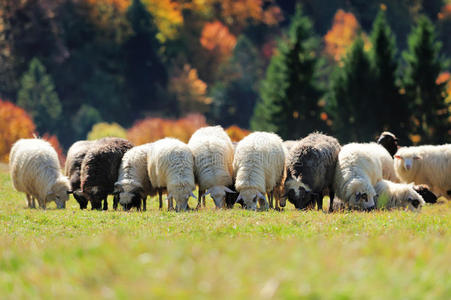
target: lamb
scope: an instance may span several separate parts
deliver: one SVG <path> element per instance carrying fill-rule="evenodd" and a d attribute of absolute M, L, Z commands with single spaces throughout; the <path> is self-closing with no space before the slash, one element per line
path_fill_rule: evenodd
<path fill-rule="evenodd" d="M 159 190 L 159 197 L 161 200 L 162 192 L 161 188 L 167 188 L 168 196 L 168 210 L 173 209 L 173 201 L 175 198 L 176 206 L 176 211 L 186 210 L 188 206 L 188 200 L 190 196 L 195 197 L 192 191 L 195 189 L 194 174 L 193 170 L 194 166 L 193 155 L 188 145 L 175 138 L 166 138 L 153 143 L 147 158 L 147 168 L 149 177 L 153 187 Z"/>
<path fill-rule="evenodd" d="M 377 143 L 381 145 L 388 151 L 392 158 L 393 157 L 397 151 L 399 147 L 398 143 L 398 139 L 393 133 L 386 131 L 381 133 L 380 137 L 378 138 Z"/>
<path fill-rule="evenodd" d="M 54 201 L 58 209 L 62 209 L 66 207 L 66 202 L 69 198 L 70 183 L 67 177 L 62 174 L 57 154 L 53 147 L 46 141 L 37 138 L 33 139 L 21 139 L 14 144 L 10 152 L 9 161 L 10 175 L 15 189 L 26 194 L 28 206 L 30 208 L 36 208 L 35 199 L 37 199 L 40 208 L 46 209 L 47 203 Z"/>
<path fill-rule="evenodd" d="M 188 145 L 192 152 L 194 157 L 194 173 L 196 181 L 199 186 L 199 208 L 201 198 L 205 204 L 205 195 L 210 194 L 214 201 L 217 208 L 223 208 L 225 204 L 226 193 L 237 193 L 228 188 L 233 182 L 233 166 L 234 148 L 230 138 L 221 126 L 211 126 L 198 129 L 189 140 Z"/>
<path fill-rule="evenodd" d="M 100 139 L 95 142 L 86 154 L 81 166 L 81 194 L 91 202 L 92 209 L 100 210 L 103 202 L 103 211 L 108 209 L 107 195 L 114 193 L 114 184 L 117 180 L 119 167 L 121 163 L 123 155 L 134 146 L 130 142 L 124 139 L 110 137 Z M 119 199 L 115 195 L 113 204 L 113 208 L 117 209 Z"/>
<path fill-rule="evenodd" d="M 375 208 L 377 196 L 374 186 L 378 181 L 382 180 L 382 165 L 380 159 L 374 155 L 375 149 L 368 144 L 362 144 L 353 143 L 343 146 L 338 156 L 337 166 L 335 171 L 333 188 L 336 193 L 336 196 L 349 206 L 349 208 L 363 210 L 370 210 Z M 333 208 L 333 202 L 329 205 Z"/>
<path fill-rule="evenodd" d="M 146 211 L 146 199 L 148 195 L 151 196 L 155 195 L 156 191 L 152 187 L 147 171 L 147 157 L 152 145 L 150 143 L 134 147 L 125 153 L 122 159 L 121 166 L 120 164 L 118 179 L 114 186 L 114 190 L 113 194 L 119 198 L 119 202 L 125 210 L 129 210 L 130 208 L 135 207 L 139 210 L 141 209 L 141 201 L 143 206 L 143 210 Z M 160 201 L 160 209 L 162 208 L 162 204 Z"/>
<path fill-rule="evenodd" d="M 276 208 L 279 208 L 279 192 L 284 183 L 286 175 L 285 164 L 287 154 L 281 138 L 277 135 L 273 133 L 263 132 L 254 132 L 240 141 L 237 147 L 233 163 L 235 182 L 235 187 L 239 194 L 237 201 L 243 200 L 246 209 L 256 210 L 258 199 L 261 209 L 268 209 L 268 203 L 265 198 L 264 193 L 270 194 L 270 201 L 272 207 L 272 196 L 276 195 Z"/>
<path fill-rule="evenodd" d="M 306 137 L 292 145 L 288 156 L 286 168 L 287 170 L 287 178 L 285 182 L 285 195 L 292 204 L 298 209 L 303 209 L 316 204 L 319 211 L 322 207 L 323 197 L 328 193 L 332 203 L 334 198 L 333 180 L 338 157 L 341 147 L 337 139 L 317 132 L 310 134 Z M 285 202 L 281 200 L 281 206 L 285 207 Z"/>
<path fill-rule="evenodd" d="M 447 197 L 451 196 L 451 182 L 450 178 L 451 174 L 451 144 L 434 146 L 429 145 L 410 147 L 403 147 L 399 149 L 395 155 L 395 172 L 402 182 L 406 183 L 425 184 L 429 186 L 435 195 Z"/>
<path fill-rule="evenodd" d="M 86 209 L 87 207 L 88 201 L 81 192 L 80 185 L 80 177 L 81 165 L 84 158 L 89 149 L 94 142 L 92 141 L 82 140 L 84 141 L 79 141 L 73 144 L 68 150 L 65 165 L 65 175 L 69 177 L 70 182 L 71 186 L 71 191 L 74 197 L 77 201 L 79 203 L 80 209 Z"/>
<path fill-rule="evenodd" d="M 412 184 L 405 184 L 395 183 L 385 180 L 380 180 L 375 186 L 375 190 L 379 196 L 377 202 L 377 207 L 380 208 L 390 209 L 397 208 L 407 208 L 412 211 L 420 211 L 425 202 L 421 196 L 414 189 Z"/>

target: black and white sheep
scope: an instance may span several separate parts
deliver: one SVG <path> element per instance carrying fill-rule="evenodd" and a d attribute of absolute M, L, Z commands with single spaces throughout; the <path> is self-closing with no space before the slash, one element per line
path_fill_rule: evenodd
<path fill-rule="evenodd" d="M 398 139 L 393 133 L 386 131 L 381 133 L 380 137 L 378 138 L 377 143 L 381 145 L 388 151 L 392 158 L 393 157 L 397 151 L 399 147 L 398 143 Z"/>
<path fill-rule="evenodd" d="M 81 165 L 81 194 L 91 202 L 92 209 L 101 209 L 103 199 L 103 209 L 107 211 L 108 207 L 107 196 L 114 192 L 114 184 L 117 180 L 119 167 L 121 163 L 123 155 L 134 146 L 130 142 L 124 139 L 110 137 L 97 140 L 88 151 Z M 116 210 L 118 202 L 117 196 L 115 197 L 113 206 Z"/>
<path fill-rule="evenodd" d="M 188 200 L 190 196 L 195 196 L 192 192 L 195 188 L 193 168 L 194 166 L 193 155 L 189 147 L 184 143 L 177 139 L 171 138 L 166 138 L 153 143 L 148 154 L 147 163 L 147 168 L 150 181 L 153 187 L 159 191 L 160 200 L 162 196 L 162 189 L 166 188 L 168 195 L 168 210 L 173 209 L 173 201 L 175 198 L 176 206 L 176 211 L 186 210 L 188 207 Z"/>
<path fill-rule="evenodd" d="M 377 204 L 377 208 L 384 209 L 402 208 L 406 208 L 412 211 L 420 211 L 425 202 L 420 194 L 415 191 L 412 184 L 407 184 L 395 183 L 385 180 L 380 180 L 375 186 L 376 193 L 378 194 Z"/>
<path fill-rule="evenodd" d="M 310 206 L 317 204 L 318 210 L 322 208 L 323 197 L 328 193 L 332 204 L 334 197 L 333 180 L 338 157 L 341 147 L 337 139 L 320 133 L 313 133 L 292 145 L 288 155 L 287 164 L 287 178 L 285 182 L 285 197 L 298 209 L 304 209 Z M 284 201 L 281 201 L 281 206 L 285 206 Z"/>
<path fill-rule="evenodd" d="M 201 199 L 205 203 L 205 195 L 210 194 L 214 201 L 217 208 L 224 208 L 226 193 L 236 193 L 229 188 L 233 182 L 233 166 L 234 148 L 230 138 L 221 126 L 211 126 L 198 129 L 189 140 L 188 145 L 194 157 L 194 173 L 196 181 L 199 187 L 199 208 Z"/>
<path fill-rule="evenodd" d="M 68 194 L 70 190 L 70 183 L 67 177 L 62 174 L 57 154 L 55 150 L 48 142 L 41 139 L 19 139 L 13 146 L 10 152 L 9 161 L 10 173 L 14 188 L 18 191 L 26 194 L 29 209 L 30 208 L 36 208 L 35 199 L 38 201 L 39 207 L 45 210 L 47 203 L 54 201 L 59 209 L 65 208 L 66 202 L 69 198 Z"/>
<path fill-rule="evenodd" d="M 81 170 L 81 165 L 84 158 L 89 149 L 94 142 L 95 141 L 91 141 L 83 140 L 74 143 L 68 150 L 65 165 L 65 175 L 69 178 L 71 186 L 71 190 L 75 199 L 79 203 L 80 209 L 87 209 L 88 200 L 81 192 L 80 174 Z"/>
<path fill-rule="evenodd" d="M 243 200 L 246 209 L 256 210 L 258 201 L 261 209 L 268 209 L 269 206 L 264 195 L 265 193 L 270 194 L 270 203 L 272 194 L 276 196 L 276 208 L 278 208 L 278 203 L 280 195 L 280 190 L 283 186 L 286 175 L 285 168 L 285 163 L 287 154 L 281 138 L 277 135 L 273 133 L 263 132 L 254 132 L 240 141 L 236 149 L 233 163 L 235 182 L 235 187 L 239 194 L 237 201 Z"/>

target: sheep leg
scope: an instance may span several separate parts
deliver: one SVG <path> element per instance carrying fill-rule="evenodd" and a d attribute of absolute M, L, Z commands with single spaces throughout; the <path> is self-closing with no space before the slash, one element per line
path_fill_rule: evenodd
<path fill-rule="evenodd" d="M 163 206 L 162 193 L 162 189 L 160 189 L 162 188 L 158 189 L 159 203 L 159 208 L 161 211 Z"/>
<path fill-rule="evenodd" d="M 322 193 L 318 196 L 320 197 L 316 199 L 317 201 L 317 208 L 318 212 L 320 210 L 322 210 L 323 199 L 324 195 Z"/>
<path fill-rule="evenodd" d="M 271 193 L 266 193 L 267 195 L 268 200 L 269 198 L 269 208 L 273 209 L 274 208 L 273 203 L 273 191 L 269 192 Z"/>
<path fill-rule="evenodd" d="M 168 211 L 174 210 L 173 204 L 173 200 L 172 197 L 170 198 L 168 198 Z"/>
<path fill-rule="evenodd" d="M 36 208 L 35 201 L 34 199 L 31 195 L 27 194 L 26 194 L 28 206 L 28 208 Z"/>
<path fill-rule="evenodd" d="M 108 210 L 108 205 L 107 198 L 103 199 L 103 210 Z"/>
<path fill-rule="evenodd" d="M 46 208 L 46 204 L 45 200 L 40 200 L 38 197 L 38 201 L 40 208 L 45 210 Z"/>
<path fill-rule="evenodd" d="M 261 211 L 262 210 L 268 210 L 269 208 L 269 204 L 267 200 L 265 199 L 263 199 L 259 198 L 259 203 Z"/>
<path fill-rule="evenodd" d="M 142 201 L 143 211 L 146 211 L 146 208 L 147 196 L 143 198 Z"/>
<path fill-rule="evenodd" d="M 201 205 L 202 199 L 204 196 L 205 191 L 199 189 L 198 194 L 198 203 L 196 208 L 197 210 L 201 208 Z"/>
<path fill-rule="evenodd" d="M 278 212 L 279 211 L 281 210 L 280 205 L 280 193 L 276 189 L 276 187 L 273 191 L 275 202 L 275 208 Z"/>
<path fill-rule="evenodd" d="M 116 210 L 117 210 L 118 205 L 119 201 L 119 197 L 118 195 L 114 195 L 113 200 L 113 209 Z"/>
<path fill-rule="evenodd" d="M 206 198 L 205 193 L 202 197 L 202 202 L 204 209 L 206 206 Z"/>
<path fill-rule="evenodd" d="M 331 188 L 329 188 L 329 196 L 330 200 L 329 205 L 329 212 L 332 213 L 333 211 L 333 203 L 335 194 L 333 189 Z"/>

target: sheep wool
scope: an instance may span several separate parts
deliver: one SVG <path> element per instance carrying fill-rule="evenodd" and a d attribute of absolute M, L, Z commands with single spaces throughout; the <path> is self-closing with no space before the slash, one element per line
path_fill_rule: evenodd
<path fill-rule="evenodd" d="M 14 188 L 18 191 L 26 194 L 29 208 L 35 208 L 35 199 L 37 200 L 40 207 L 45 210 L 47 203 L 54 201 L 58 208 L 65 208 L 66 202 L 69 198 L 68 193 L 70 189 L 70 183 L 67 177 L 62 174 L 57 154 L 53 147 L 48 142 L 41 139 L 21 139 L 12 146 L 9 159 L 10 173 Z"/>
<path fill-rule="evenodd" d="M 273 133 L 263 132 L 254 132 L 240 141 L 236 149 L 233 164 L 235 183 L 235 187 L 239 194 L 237 201 L 242 199 L 247 209 L 255 210 L 257 207 L 257 199 L 261 207 L 267 209 L 269 205 L 263 193 L 276 193 L 276 204 L 279 196 L 279 189 L 283 186 L 286 175 L 285 164 L 287 154 L 281 138 L 277 135 Z"/>
<path fill-rule="evenodd" d="M 194 166 L 193 155 L 190 149 L 186 144 L 175 138 L 166 138 L 153 143 L 147 158 L 147 165 L 150 181 L 154 188 L 167 188 L 168 195 L 169 209 L 172 209 L 172 200 L 175 199 L 177 211 L 186 210 L 188 206 L 188 200 L 190 196 L 193 196 L 192 192 L 195 188 L 193 168 Z"/>
<path fill-rule="evenodd" d="M 414 186 L 410 184 L 405 184 L 395 183 L 385 180 L 381 180 L 375 185 L 375 189 L 378 195 L 378 199 L 377 204 L 378 208 L 392 209 L 395 208 L 406 208 L 412 211 L 420 211 L 425 202 L 421 195 L 420 195 L 414 190 Z"/>
<path fill-rule="evenodd" d="M 225 206 L 225 201 L 226 193 L 234 193 L 228 187 L 233 184 L 233 166 L 234 148 L 230 138 L 220 125 L 202 128 L 196 131 L 189 140 L 188 145 L 192 152 L 194 157 L 194 173 L 196 181 L 199 186 L 199 201 L 207 189 L 215 203 L 216 207 L 221 208 Z"/>

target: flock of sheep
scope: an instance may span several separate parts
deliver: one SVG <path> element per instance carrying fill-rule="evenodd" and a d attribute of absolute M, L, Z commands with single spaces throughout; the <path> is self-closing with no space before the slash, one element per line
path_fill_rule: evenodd
<path fill-rule="evenodd" d="M 69 148 L 63 176 L 56 152 L 49 143 L 41 139 L 21 139 L 15 143 L 10 153 L 10 173 L 15 190 L 26 193 L 29 208 L 36 208 L 35 198 L 41 208 L 45 209 L 48 202 L 55 201 L 57 208 L 64 208 L 71 193 L 78 202 L 81 209 L 87 208 L 89 202 L 94 209 L 108 209 L 107 195 L 114 195 L 113 208 L 117 209 L 119 203 L 126 210 L 133 208 L 146 210 L 146 197 L 159 194 L 159 209 L 163 207 L 162 193 L 167 193 L 168 209 L 179 211 L 189 210 L 188 201 L 197 185 L 199 189 L 198 207 L 205 204 L 205 196 L 209 194 L 217 208 L 231 208 L 237 203 L 250 210 L 286 207 L 286 199 L 298 209 L 318 208 L 322 210 L 323 197 L 328 194 L 330 199 L 329 211 L 345 208 L 360 210 L 404 208 L 414 211 L 419 211 L 425 202 L 435 203 L 438 196 L 451 196 L 451 180 L 447 176 L 451 168 L 451 145 L 408 147 L 398 147 L 396 136 L 385 131 L 376 143 L 353 143 L 341 146 L 335 138 L 319 133 L 313 133 L 297 141 L 283 141 L 277 134 L 265 132 L 255 132 L 234 144 L 221 126 L 211 126 L 197 130 L 187 144 L 173 138 L 167 138 L 151 143 L 134 147 L 129 141 L 118 138 L 105 138 L 94 141 L 78 141 Z"/>

